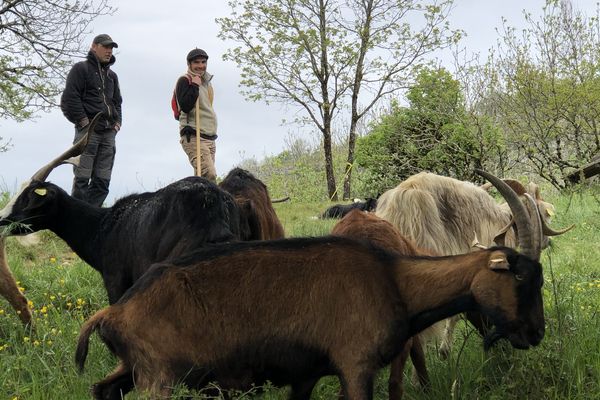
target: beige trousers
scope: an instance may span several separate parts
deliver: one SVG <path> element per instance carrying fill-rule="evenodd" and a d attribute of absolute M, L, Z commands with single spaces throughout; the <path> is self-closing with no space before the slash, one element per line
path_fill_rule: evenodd
<path fill-rule="evenodd" d="M 216 153 L 216 144 L 214 140 L 208 140 L 200 137 L 201 168 L 201 176 L 211 181 L 216 183 L 215 155 Z M 194 136 L 190 137 L 190 141 L 188 143 L 185 135 L 180 137 L 180 143 L 190 162 L 194 170 L 194 175 L 197 175 L 196 152 L 196 137 Z"/>

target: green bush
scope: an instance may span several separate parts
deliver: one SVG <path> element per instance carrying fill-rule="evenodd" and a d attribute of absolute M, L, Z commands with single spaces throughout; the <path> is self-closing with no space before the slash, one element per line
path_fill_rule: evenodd
<path fill-rule="evenodd" d="M 410 176 L 424 170 L 461 179 L 471 180 L 476 179 L 473 173 L 474 168 L 484 168 L 496 171 L 503 169 L 497 155 L 502 153 L 503 143 L 498 129 L 486 119 L 480 117 L 476 120 L 467 113 L 458 82 L 444 69 L 432 70 L 424 69 L 418 76 L 416 85 L 409 89 L 407 97 L 409 104 L 406 108 L 393 101 L 389 111 L 372 124 L 370 133 L 357 141 L 356 152 L 356 164 L 366 170 L 364 177 L 365 182 L 379 193 L 393 187 Z"/>

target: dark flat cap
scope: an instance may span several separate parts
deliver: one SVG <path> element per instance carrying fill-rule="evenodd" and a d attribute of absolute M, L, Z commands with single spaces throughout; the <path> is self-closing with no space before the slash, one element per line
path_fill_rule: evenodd
<path fill-rule="evenodd" d="M 196 49 L 191 50 L 186 57 L 186 59 L 188 63 L 198 58 L 202 58 L 207 59 L 209 58 L 207 54 L 203 49 L 195 48 Z"/>

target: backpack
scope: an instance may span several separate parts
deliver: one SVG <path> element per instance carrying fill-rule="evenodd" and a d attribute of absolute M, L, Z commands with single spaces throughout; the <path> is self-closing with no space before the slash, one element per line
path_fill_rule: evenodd
<path fill-rule="evenodd" d="M 173 92 L 171 102 L 171 106 L 175 120 L 179 120 L 179 118 L 181 111 L 179 104 L 177 100 L 176 91 L 176 86 Z M 187 75 L 183 75 L 188 79 L 188 85 L 191 81 L 191 80 L 190 76 L 186 74 Z M 177 87 L 177 82 L 176 85 Z"/>
<path fill-rule="evenodd" d="M 171 101 L 171 106 L 174 118 L 178 121 L 180 116 L 181 110 L 179 106 L 179 104 L 177 100 L 176 91 L 177 84 L 176 82 L 176 86 L 173 92 L 173 93 Z M 212 106 L 214 94 L 213 93 L 212 87 L 209 87 L 209 100 Z M 188 80 L 188 84 L 191 83 L 191 79 L 189 75 L 185 74 L 187 75 L 182 75 L 185 76 Z"/>

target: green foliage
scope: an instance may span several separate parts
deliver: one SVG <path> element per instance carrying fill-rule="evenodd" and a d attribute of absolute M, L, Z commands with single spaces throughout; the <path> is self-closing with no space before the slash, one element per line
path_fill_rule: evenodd
<path fill-rule="evenodd" d="M 109 14 L 114 10 L 107 4 L 107 0 L 83 0 L 70 3 L 39 0 L 3 1 L 0 12 L 0 90 L 0 119 L 8 118 L 20 121 L 31 118 L 36 110 L 47 110 L 55 104 L 55 96 L 61 92 L 65 76 L 72 63 L 72 57 L 81 56 L 83 47 L 82 38 L 87 32 L 90 24 L 97 16 Z"/>
<path fill-rule="evenodd" d="M 48 399 L 61 398 L 72 399 L 87 398 L 89 382 L 78 377 L 73 360 L 74 347 L 80 324 L 94 312 L 106 304 L 106 296 L 99 274 L 76 257 L 63 242 L 52 234 L 42 232 L 41 243 L 32 247 L 25 247 L 11 237 L 7 242 L 8 261 L 20 287 L 27 298 L 33 315 L 35 330 L 24 330 L 13 310 L 4 299 L 0 299 L 0 357 L 2 364 L 0 375 L 2 397 L 8 399 Z M 104 358 L 92 360 L 87 367 L 111 370 L 114 365 L 103 346 L 95 342 L 92 346 L 92 352 L 104 354 Z M 95 375 L 100 378 L 102 373 Z"/>
<path fill-rule="evenodd" d="M 461 179 L 473 179 L 472 170 L 476 167 L 481 167 L 492 162 L 493 158 L 489 157 L 490 150 L 501 145 L 501 141 L 498 131 L 490 124 L 473 124 L 468 116 L 459 84 L 445 69 L 423 69 L 417 76 L 417 83 L 409 89 L 407 96 L 409 107 L 402 107 L 396 102 L 392 103 L 390 112 L 382 117 L 373 125 L 370 134 L 358 140 L 356 158 L 358 165 L 367 169 L 369 184 L 380 192 L 395 186 L 409 176 L 424 170 Z"/>
<path fill-rule="evenodd" d="M 427 56 L 439 49 L 447 47 L 459 40 L 463 32 L 450 29 L 447 19 L 454 0 L 445 0 L 425 2 L 412 0 L 399 2 L 342 0 L 319 2 L 304 0 L 281 1 L 276 0 L 229 1 L 231 16 L 216 19 L 220 27 L 220 38 L 235 42 L 237 46 L 225 52 L 224 59 L 234 61 L 242 71 L 241 91 L 249 100 L 273 101 L 297 107 L 300 111 L 295 122 L 312 125 L 322 134 L 324 163 L 329 198 L 337 197 L 336 176 L 331 155 L 332 129 L 333 124 L 349 126 L 346 161 L 353 165 L 357 123 L 384 96 L 403 90 L 413 78 L 413 71 L 428 63 Z M 344 198 L 349 196 L 351 171 L 345 171 Z"/>
<path fill-rule="evenodd" d="M 597 234 L 600 229 L 600 188 L 593 186 L 571 194 L 544 193 L 545 199 L 555 204 L 557 211 L 555 226 L 578 225 L 573 231 L 553 239 L 552 247 L 543 253 L 546 336 L 540 346 L 525 351 L 515 350 L 503 342 L 487 353 L 483 352 L 481 338 L 466 324 L 460 323 L 450 358 L 445 361 L 439 359 L 434 350 L 427 353 L 427 363 L 432 385 L 426 393 L 410 384 L 410 365 L 405 373 L 405 397 L 412 399 L 510 399 L 578 400 L 597 399 L 600 392 L 600 357 L 597 334 L 600 329 L 600 275 L 597 268 L 600 258 L 597 243 Z M 0 299 L 0 391 L 3 399 L 18 400 L 82 399 L 89 398 L 89 386 L 112 371 L 117 362 L 95 334 L 91 338 L 90 351 L 83 375 L 77 373 L 73 359 L 79 327 L 88 316 L 106 305 L 106 296 L 99 274 L 80 260 L 53 234 L 43 232 L 40 245 L 24 247 L 11 237 L 7 242 L 9 263 L 26 296 L 31 299 L 36 331 L 24 330 L 14 312 L 4 299 Z M 335 222 L 310 219 L 322 211 L 328 202 L 305 202 L 293 201 L 274 205 L 288 236 L 316 236 L 328 233 Z M 241 399 L 284 400 L 289 390 L 267 386 L 264 391 L 255 390 L 235 397 Z M 336 377 L 321 379 L 311 398 L 324 400 L 335 398 L 340 386 Z M 387 379 L 389 370 L 379 372 L 375 384 L 374 399 L 387 399 Z M 208 399 L 196 392 L 178 385 L 174 399 Z M 126 399 L 148 399 L 145 395 L 133 391 Z"/>
<path fill-rule="evenodd" d="M 241 167 L 251 170 L 259 179 L 268 182 L 269 191 L 273 199 L 288 196 L 295 201 L 303 202 L 309 199 L 328 198 L 326 189 L 323 184 L 325 177 L 322 157 L 319 152 L 313 151 L 298 159 L 288 151 L 284 151 L 278 155 L 265 158 L 260 165 L 256 164 L 254 168 L 247 163 Z"/>
<path fill-rule="evenodd" d="M 525 15 L 528 25 L 522 32 L 505 25 L 496 54 L 492 53 L 488 62 L 488 69 L 495 79 L 490 79 L 489 102 L 495 106 L 488 109 L 486 115 L 497 120 L 504 131 L 511 148 L 513 161 L 520 164 L 521 170 L 527 169 L 541 176 L 557 188 L 566 187 L 565 176 L 589 161 L 600 152 L 600 132 L 597 124 L 600 107 L 600 54 L 597 50 L 600 45 L 600 35 L 598 15 L 589 17 L 570 8 L 570 2 L 549 1 L 543 10 L 543 14 L 537 21 L 529 14 Z"/>
<path fill-rule="evenodd" d="M 323 184 L 325 179 L 324 164 L 321 147 L 313 146 L 301 139 L 296 139 L 287 149 L 277 155 L 267 157 L 260 161 L 253 159 L 247 159 L 240 162 L 240 167 L 251 172 L 268 186 L 271 197 L 275 199 L 289 196 L 293 202 L 299 203 L 329 200 L 329 196 L 326 188 Z M 378 193 L 361 182 L 365 172 L 360 169 L 354 171 L 353 177 L 356 185 L 354 192 L 357 197 L 374 197 Z M 343 174 L 345 166 L 344 146 L 340 144 L 332 145 L 333 153 L 333 167 L 337 174 Z M 339 186 L 335 193 L 339 193 Z"/>

